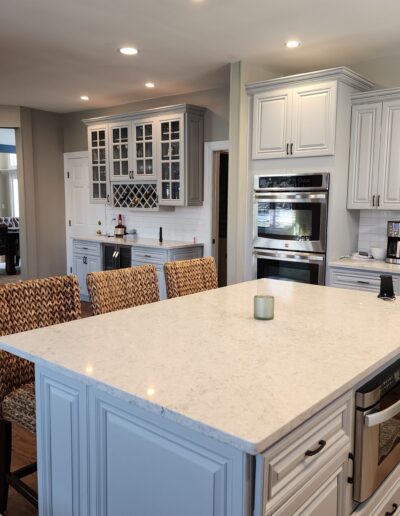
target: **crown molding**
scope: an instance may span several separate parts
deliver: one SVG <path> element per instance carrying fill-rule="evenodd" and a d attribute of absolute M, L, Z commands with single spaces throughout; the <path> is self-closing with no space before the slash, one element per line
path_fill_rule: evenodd
<path fill-rule="evenodd" d="M 338 67 L 334 68 L 281 77 L 253 83 L 246 85 L 246 90 L 249 95 L 252 95 L 258 92 L 283 86 L 298 84 L 305 82 L 313 81 L 336 80 L 363 91 L 369 90 L 376 86 L 373 82 L 346 67 Z"/>
<path fill-rule="evenodd" d="M 84 119 L 81 120 L 85 125 L 89 125 L 108 122 L 115 122 L 135 119 L 150 118 L 165 113 L 186 113 L 203 115 L 206 110 L 206 108 L 188 104 L 177 104 L 179 105 L 166 106 L 128 113 L 109 115 Z"/>
<path fill-rule="evenodd" d="M 373 102 L 388 100 L 396 98 L 400 98 L 400 88 L 386 88 L 388 89 L 371 90 L 366 92 L 360 93 L 356 93 L 351 95 L 351 99 L 354 104 L 364 102 L 366 101 Z"/>

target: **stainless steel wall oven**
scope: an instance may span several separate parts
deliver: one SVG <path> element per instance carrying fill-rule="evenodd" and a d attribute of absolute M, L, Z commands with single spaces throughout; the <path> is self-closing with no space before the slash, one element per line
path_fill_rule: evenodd
<path fill-rule="evenodd" d="M 324 284 L 325 280 L 325 259 L 327 236 L 329 182 L 329 173 L 304 173 L 302 174 L 256 176 L 254 187 L 254 231 L 253 252 L 257 262 L 256 269 L 257 278 L 268 277 L 309 283 Z"/>

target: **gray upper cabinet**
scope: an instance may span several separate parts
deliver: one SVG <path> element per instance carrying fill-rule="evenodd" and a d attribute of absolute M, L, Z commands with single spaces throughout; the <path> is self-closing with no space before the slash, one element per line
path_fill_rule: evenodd
<path fill-rule="evenodd" d="M 367 209 L 400 210 L 400 156 L 399 152 L 400 144 L 400 90 L 391 89 L 354 95 L 353 100 L 349 171 L 348 209 Z"/>
<path fill-rule="evenodd" d="M 110 191 L 113 205 L 118 208 L 114 201 L 120 197 L 115 195 L 115 190 L 126 190 L 125 184 L 131 183 L 141 185 L 138 191 L 148 190 L 148 182 L 157 187 L 157 206 L 191 206 L 202 205 L 203 197 L 204 167 L 203 163 L 204 143 L 204 108 L 190 105 L 179 105 L 112 117 L 105 117 L 84 121 L 88 126 L 89 149 L 92 161 L 91 190 L 91 202 L 108 202 Z M 141 209 L 145 209 L 147 205 L 140 203 Z M 138 206 L 133 204 L 130 208 L 134 209 Z M 152 202 L 151 209 L 155 209 Z"/>

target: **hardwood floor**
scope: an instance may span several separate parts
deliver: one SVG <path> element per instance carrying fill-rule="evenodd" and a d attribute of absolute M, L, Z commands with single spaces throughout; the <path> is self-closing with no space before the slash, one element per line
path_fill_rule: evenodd
<path fill-rule="evenodd" d="M 23 466 L 35 461 L 36 453 L 36 447 L 35 436 L 18 427 L 13 424 L 13 438 L 12 461 L 12 470 L 15 470 Z M 38 511 L 19 494 L 14 489 L 10 487 L 9 492 L 9 496 L 7 516 L 37 516 Z M 37 490 L 37 476 L 36 474 L 25 477 L 24 481 L 34 489 Z"/>
<path fill-rule="evenodd" d="M 35 436 L 18 427 L 13 424 L 13 439 L 12 462 L 12 471 L 35 461 L 36 453 L 36 445 Z M 7 516 L 38 516 L 38 511 L 29 504 L 23 497 L 10 487 L 9 494 L 9 498 Z M 91 306 L 90 303 L 82 302 L 82 317 L 88 317 L 92 316 Z M 37 475 L 35 474 L 24 479 L 33 489 L 37 490 Z"/>

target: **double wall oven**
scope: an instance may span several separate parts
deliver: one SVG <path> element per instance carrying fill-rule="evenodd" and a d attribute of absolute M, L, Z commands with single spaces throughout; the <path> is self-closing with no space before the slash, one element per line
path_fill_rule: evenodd
<path fill-rule="evenodd" d="M 254 189 L 254 232 L 253 251 L 257 278 L 271 278 L 315 284 L 325 284 L 325 279 L 329 181 L 329 173 L 302 173 L 304 174 L 266 175 L 255 176 Z"/>

